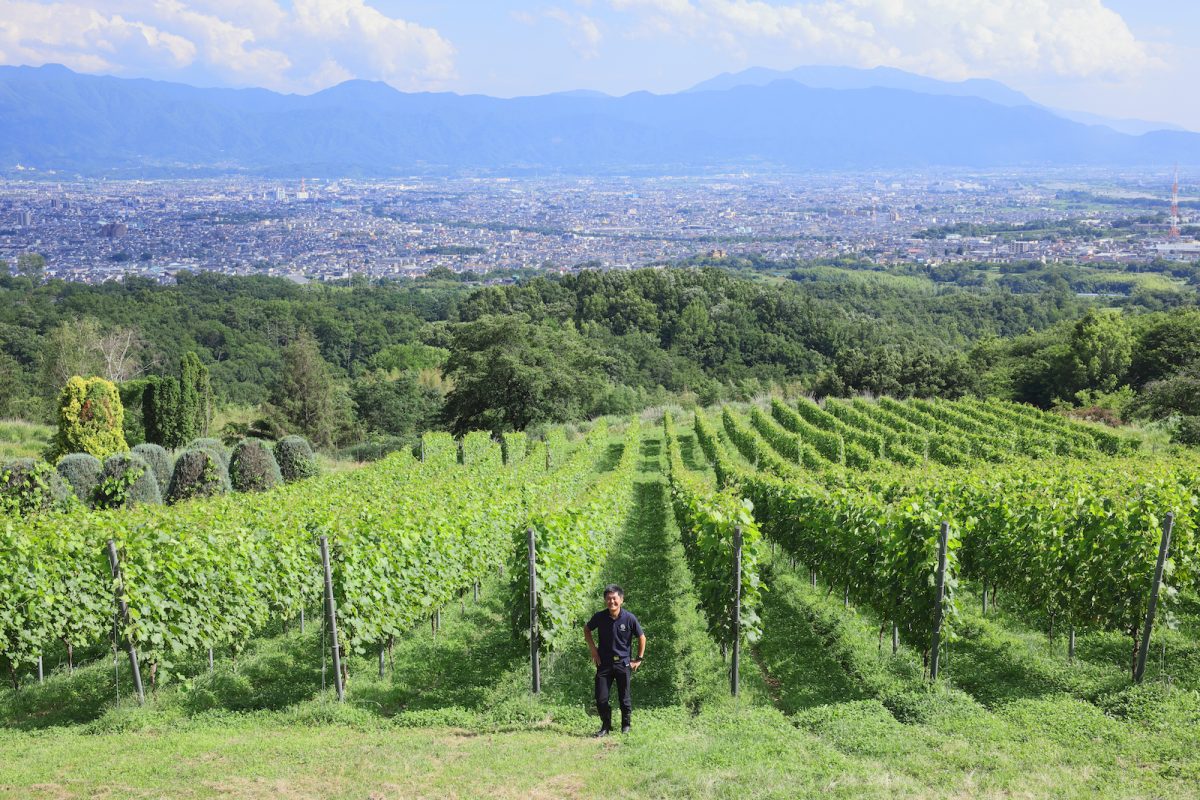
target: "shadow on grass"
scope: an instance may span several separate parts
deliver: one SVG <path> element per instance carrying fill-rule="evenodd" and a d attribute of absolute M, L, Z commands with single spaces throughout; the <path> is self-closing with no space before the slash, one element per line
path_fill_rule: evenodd
<path fill-rule="evenodd" d="M 679 431 L 677 439 L 680 450 L 680 454 L 685 466 L 695 471 L 705 471 L 709 469 L 709 465 L 696 440 L 694 433 Z"/>
<path fill-rule="evenodd" d="M 615 469 L 620 460 L 624 450 L 624 444 L 621 442 L 612 442 L 608 446 L 604 453 L 598 460 L 595 468 L 598 473 L 610 472 Z"/>
<path fill-rule="evenodd" d="M 868 694 L 844 669 L 821 636 L 812 628 L 794 594 L 794 581 L 777 580 L 762 596 L 763 637 L 754 650 L 760 665 L 766 672 L 776 705 L 787 714 L 822 705 L 868 698 Z"/>
<path fill-rule="evenodd" d="M 456 707 L 471 710 L 483 710 L 498 679 L 517 665 L 526 654 L 525 647 L 511 633 L 500 580 L 491 579 L 478 605 L 468 598 L 464 611 L 453 604 L 442 611 L 442 626 L 436 637 L 426 628 L 412 631 L 397 642 L 382 679 L 377 677 L 377 659 L 356 659 L 349 687 L 352 701 L 386 716 L 407 712 Z"/>

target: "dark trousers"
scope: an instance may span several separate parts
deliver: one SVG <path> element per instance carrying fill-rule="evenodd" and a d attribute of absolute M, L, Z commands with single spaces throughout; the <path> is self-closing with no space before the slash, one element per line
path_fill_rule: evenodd
<path fill-rule="evenodd" d="M 597 668 L 595 680 L 595 699 L 604 730 L 611 730 L 612 712 L 610 697 L 613 684 L 617 687 L 623 727 L 630 725 L 632 707 L 630 691 L 630 667 L 620 663 L 604 664 Z"/>

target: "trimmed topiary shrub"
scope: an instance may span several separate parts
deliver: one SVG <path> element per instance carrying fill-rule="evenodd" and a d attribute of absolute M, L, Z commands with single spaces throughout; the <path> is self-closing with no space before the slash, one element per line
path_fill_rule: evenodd
<path fill-rule="evenodd" d="M 227 493 L 231 490 L 228 471 L 214 453 L 206 448 L 197 448 L 185 451 L 176 460 L 170 484 L 166 496 L 167 503 L 176 503 L 198 497 L 208 497 Z"/>
<path fill-rule="evenodd" d="M 129 450 L 123 432 L 124 411 L 116 385 L 100 377 L 85 378 L 72 376 L 58 398 L 58 429 L 52 448 L 52 460 L 73 452 L 85 452 L 102 459 L 112 454 Z"/>
<path fill-rule="evenodd" d="M 315 476 L 318 472 L 315 456 L 307 440 L 302 437 L 293 435 L 280 440 L 275 446 L 275 456 L 284 480 L 289 483 Z"/>
<path fill-rule="evenodd" d="M 101 461 L 91 454 L 85 453 L 72 453 L 63 457 L 57 464 L 57 472 L 70 486 L 78 500 L 89 506 L 93 505 L 95 491 L 100 481 L 103 465 Z"/>
<path fill-rule="evenodd" d="M 172 465 L 170 456 L 164 448 L 156 444 L 148 443 L 143 443 L 132 448 L 132 453 L 141 457 L 154 471 L 156 479 L 161 490 L 169 485 L 172 473 Z"/>
<path fill-rule="evenodd" d="M 24 457 L 0 466 L 0 514 L 12 514 L 25 515 L 53 510 L 62 510 L 70 506 L 73 491 L 55 469 L 46 462 Z"/>
<path fill-rule="evenodd" d="M 240 441 L 234 449 L 230 462 L 229 474 L 233 489 L 240 492 L 265 491 L 283 483 L 281 471 L 269 444 L 260 439 L 248 438 Z"/>
<path fill-rule="evenodd" d="M 147 462 L 140 457 L 131 453 L 119 453 L 108 457 L 104 463 L 99 483 L 95 491 L 94 504 L 96 508 L 116 508 L 162 504 L 162 496 L 154 471 Z"/>
<path fill-rule="evenodd" d="M 215 438 L 197 438 L 188 443 L 186 450 L 202 449 L 210 451 L 218 460 L 226 471 L 228 471 L 229 465 L 229 453 L 221 442 Z"/>

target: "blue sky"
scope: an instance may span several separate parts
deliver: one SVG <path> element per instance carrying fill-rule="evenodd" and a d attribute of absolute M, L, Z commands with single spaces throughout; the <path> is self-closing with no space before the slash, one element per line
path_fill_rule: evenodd
<path fill-rule="evenodd" d="M 350 78 L 382 79 L 402 90 L 446 90 L 508 96 L 583 88 L 618 94 L 639 90 L 675 92 L 721 72 L 759 66 L 786 69 L 802 65 L 890 66 L 953 81 L 978 76 L 999 80 L 1049 105 L 1110 115 L 1167 121 L 1200 130 L 1200 105 L 1191 100 L 1200 70 L 1200 2 L 1171 0 L 546 0 L 93 0 L 0 0 L 0 64 L 63 63 L 78 71 L 177 80 L 201 85 L 252 86 L 307 93 Z"/>

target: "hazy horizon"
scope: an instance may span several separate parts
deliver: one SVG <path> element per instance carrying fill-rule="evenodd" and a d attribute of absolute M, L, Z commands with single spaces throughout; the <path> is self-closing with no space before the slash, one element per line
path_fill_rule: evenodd
<path fill-rule="evenodd" d="M 211 87 L 259 87 L 305 95 L 351 79 L 379 80 L 404 91 L 440 91 L 508 97 L 588 89 L 618 96 L 641 90 L 662 94 L 680 91 L 720 74 L 754 67 L 787 70 L 802 66 L 890 67 L 946 81 L 982 78 L 998 81 L 1046 106 L 1119 118 L 1138 118 L 1200 130 L 1200 108 L 1183 101 L 1200 73 L 1200 6 L 1123 0 L 1025 0 L 940 3 L 933 0 L 829 0 L 819 3 L 734 0 L 561 0 L 556 5 L 518 0 L 449 4 L 404 0 L 185 0 L 166 4 L 143 0 L 58 1 L 0 0 L 6 26 L 0 33 L 0 64 L 37 66 L 57 62 L 79 72 L 160 79 Z"/>

